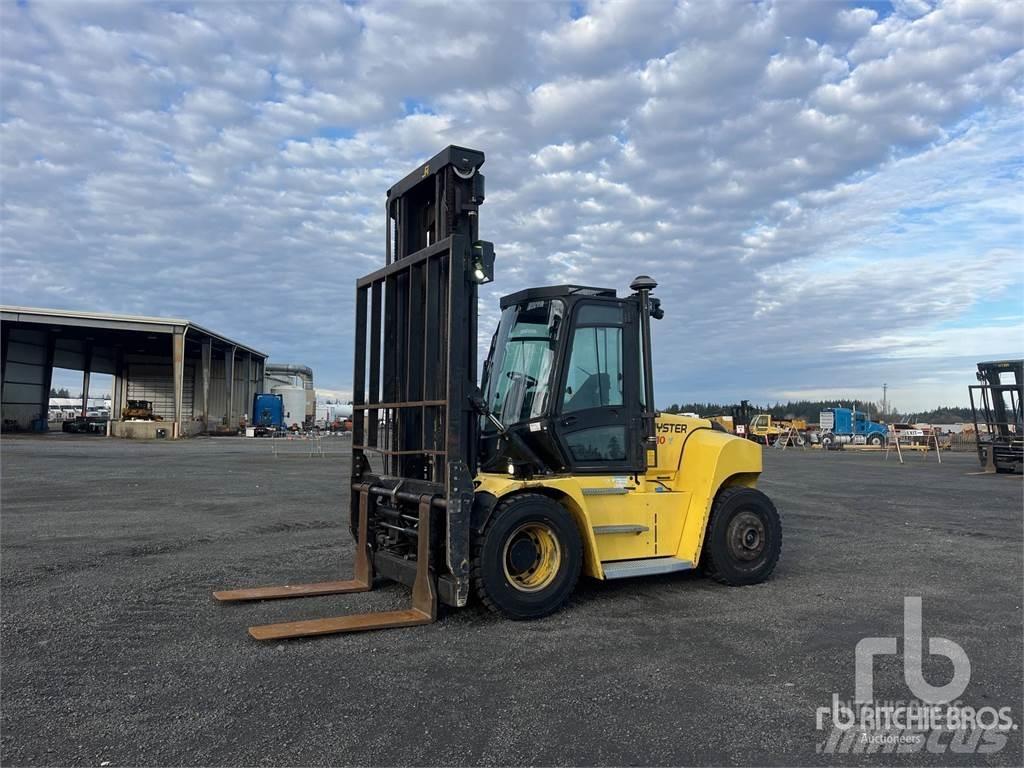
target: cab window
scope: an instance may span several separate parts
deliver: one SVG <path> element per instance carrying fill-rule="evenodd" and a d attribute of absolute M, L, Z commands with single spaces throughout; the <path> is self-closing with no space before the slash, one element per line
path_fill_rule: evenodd
<path fill-rule="evenodd" d="M 603 325 L 581 326 L 587 317 L 614 319 L 614 312 L 587 313 L 589 309 L 606 310 L 602 308 L 585 306 L 581 310 L 577 326 L 573 336 L 562 406 L 563 412 L 571 412 L 608 406 L 621 406 L 623 402 L 622 325 Z M 621 308 L 606 308 L 610 310 L 618 310 L 618 315 L 621 319 Z"/>

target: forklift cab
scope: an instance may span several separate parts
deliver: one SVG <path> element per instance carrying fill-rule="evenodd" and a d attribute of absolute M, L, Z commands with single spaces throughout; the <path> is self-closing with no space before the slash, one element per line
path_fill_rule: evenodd
<path fill-rule="evenodd" d="M 654 285 L 633 283 L 637 293 L 620 299 L 612 289 L 568 285 L 524 290 L 501 299 L 501 316 L 483 372 L 483 399 L 489 415 L 481 418 L 481 470 L 526 477 L 548 474 L 631 474 L 645 472 L 649 437 L 646 421 L 653 423 L 653 412 L 647 408 L 645 379 L 649 380 L 649 344 L 643 343 L 650 324 L 642 322 L 645 307 L 661 316 L 657 303 L 647 295 Z"/>

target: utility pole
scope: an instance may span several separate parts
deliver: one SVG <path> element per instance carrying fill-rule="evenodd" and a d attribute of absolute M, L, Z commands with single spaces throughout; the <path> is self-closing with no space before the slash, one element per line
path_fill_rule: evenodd
<path fill-rule="evenodd" d="M 887 383 L 883 383 L 883 394 L 882 411 L 883 417 L 887 412 Z"/>

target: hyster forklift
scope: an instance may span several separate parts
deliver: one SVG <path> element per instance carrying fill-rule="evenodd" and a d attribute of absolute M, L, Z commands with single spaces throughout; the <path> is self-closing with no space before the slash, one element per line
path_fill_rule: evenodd
<path fill-rule="evenodd" d="M 253 638 L 266 640 L 424 624 L 436 620 L 438 604 L 465 607 L 474 592 L 483 605 L 514 620 L 547 616 L 567 601 L 581 573 L 601 581 L 700 569 L 729 586 L 763 582 L 776 566 L 782 544 L 780 518 L 770 499 L 755 487 L 761 468 L 761 448 L 704 419 L 658 414 L 654 404 L 650 320 L 664 317 L 652 278 L 637 276 L 624 298 L 610 288 L 567 285 L 527 289 L 505 296 L 479 387 L 477 376 L 478 287 L 494 278 L 494 245 L 478 239 L 478 212 L 484 199 L 483 152 L 450 146 L 389 189 L 386 204 L 386 266 L 356 281 L 350 527 L 356 543 L 354 576 L 351 580 L 216 592 L 221 601 L 259 600 L 369 591 L 379 576 L 412 586 L 410 609 L 251 627 Z"/>

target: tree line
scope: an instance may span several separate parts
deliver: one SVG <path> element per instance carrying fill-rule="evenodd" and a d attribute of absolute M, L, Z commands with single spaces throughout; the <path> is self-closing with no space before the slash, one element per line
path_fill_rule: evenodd
<path fill-rule="evenodd" d="M 971 421 L 973 417 L 969 407 L 943 406 L 927 411 L 910 413 L 896 411 L 890 406 L 883 416 L 879 402 L 850 400 L 809 400 L 789 401 L 772 405 L 750 403 L 751 414 L 768 413 L 775 419 L 804 419 L 811 423 L 817 423 L 821 410 L 834 407 L 853 407 L 868 414 L 870 419 L 888 422 L 954 423 Z M 739 403 L 725 404 L 705 402 L 673 404 L 662 410 L 667 413 L 695 413 L 703 417 L 732 414 L 732 410 L 739 407 Z"/>

